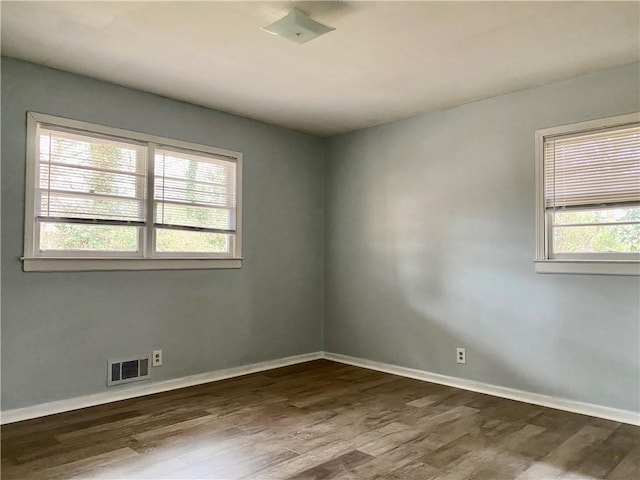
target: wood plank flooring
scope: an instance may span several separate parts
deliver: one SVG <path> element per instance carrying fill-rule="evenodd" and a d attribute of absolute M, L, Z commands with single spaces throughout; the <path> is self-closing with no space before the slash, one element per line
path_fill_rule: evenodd
<path fill-rule="evenodd" d="M 582 479 L 640 480 L 640 428 L 613 422 L 498 398 L 321 360 L 213 383 L 2 426 L 2 479 L 297 479 L 417 479 L 421 480 Z"/>

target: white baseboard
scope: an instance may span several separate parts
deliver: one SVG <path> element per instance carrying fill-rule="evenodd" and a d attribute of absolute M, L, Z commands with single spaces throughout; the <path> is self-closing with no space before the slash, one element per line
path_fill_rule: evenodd
<path fill-rule="evenodd" d="M 163 392 L 192 386 L 263 371 L 305 362 L 322 358 L 323 352 L 315 352 L 220 370 L 148 384 L 131 386 L 119 388 L 109 391 L 63 400 L 0 412 L 0 424 L 6 424 L 39 417 L 122 400 Z"/>
<path fill-rule="evenodd" d="M 202 384 L 296 364 L 323 358 L 342 363 L 424 381 L 430 382 L 557 409 L 611 420 L 634 425 L 640 425 L 640 413 L 566 399 L 498 386 L 457 377 L 453 377 L 410 368 L 328 352 L 315 352 L 193 375 L 149 384 L 128 386 L 105 392 L 0 412 L 0 424 L 6 424 L 78 409 Z"/>
<path fill-rule="evenodd" d="M 453 377 L 400 366 L 328 352 L 323 352 L 323 358 L 342 363 L 424 381 L 435 383 L 523 402 L 615 421 L 633 425 L 640 425 L 640 412 L 624 410 L 540 394 L 484 383 L 457 377 Z"/>

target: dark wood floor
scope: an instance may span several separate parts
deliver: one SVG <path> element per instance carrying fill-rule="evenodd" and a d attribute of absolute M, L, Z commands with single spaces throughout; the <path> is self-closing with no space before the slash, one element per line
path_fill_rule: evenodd
<path fill-rule="evenodd" d="M 322 360 L 233 379 L 13 424 L 2 427 L 2 479 L 27 479 L 98 478 L 105 479 L 208 479 L 421 479 L 476 480 L 521 479 L 640 479 L 640 428 L 404 378 Z"/>

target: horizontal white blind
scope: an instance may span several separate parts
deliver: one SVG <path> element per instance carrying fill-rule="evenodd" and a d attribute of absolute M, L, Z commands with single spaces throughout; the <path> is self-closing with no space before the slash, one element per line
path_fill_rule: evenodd
<path fill-rule="evenodd" d="M 39 125 L 37 136 L 38 161 L 37 216 L 40 221 L 78 223 L 145 225 L 145 168 L 146 158 L 145 147 L 135 142 L 130 143 L 123 139 L 91 135 L 84 132 Z"/>
<path fill-rule="evenodd" d="M 236 233 L 236 163 L 234 159 L 197 152 L 178 151 L 168 148 L 160 147 L 156 149 L 154 170 L 155 174 L 154 186 L 156 206 L 156 226 L 163 228 L 175 228 L 185 230 L 194 230 L 224 233 Z"/>
<path fill-rule="evenodd" d="M 547 209 L 570 207 L 592 207 L 624 204 L 640 202 L 640 125 L 636 124 L 597 132 L 585 133 L 564 137 L 544 139 L 544 148 L 545 204 Z"/>

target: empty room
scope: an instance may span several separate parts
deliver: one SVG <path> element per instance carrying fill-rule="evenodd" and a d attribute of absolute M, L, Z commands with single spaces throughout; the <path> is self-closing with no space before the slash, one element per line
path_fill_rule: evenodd
<path fill-rule="evenodd" d="M 1 473 L 3 480 L 124 479 L 640 480 L 640 4 L 636 2 L 429 2 L 1 1 L 1 428 Z"/>

